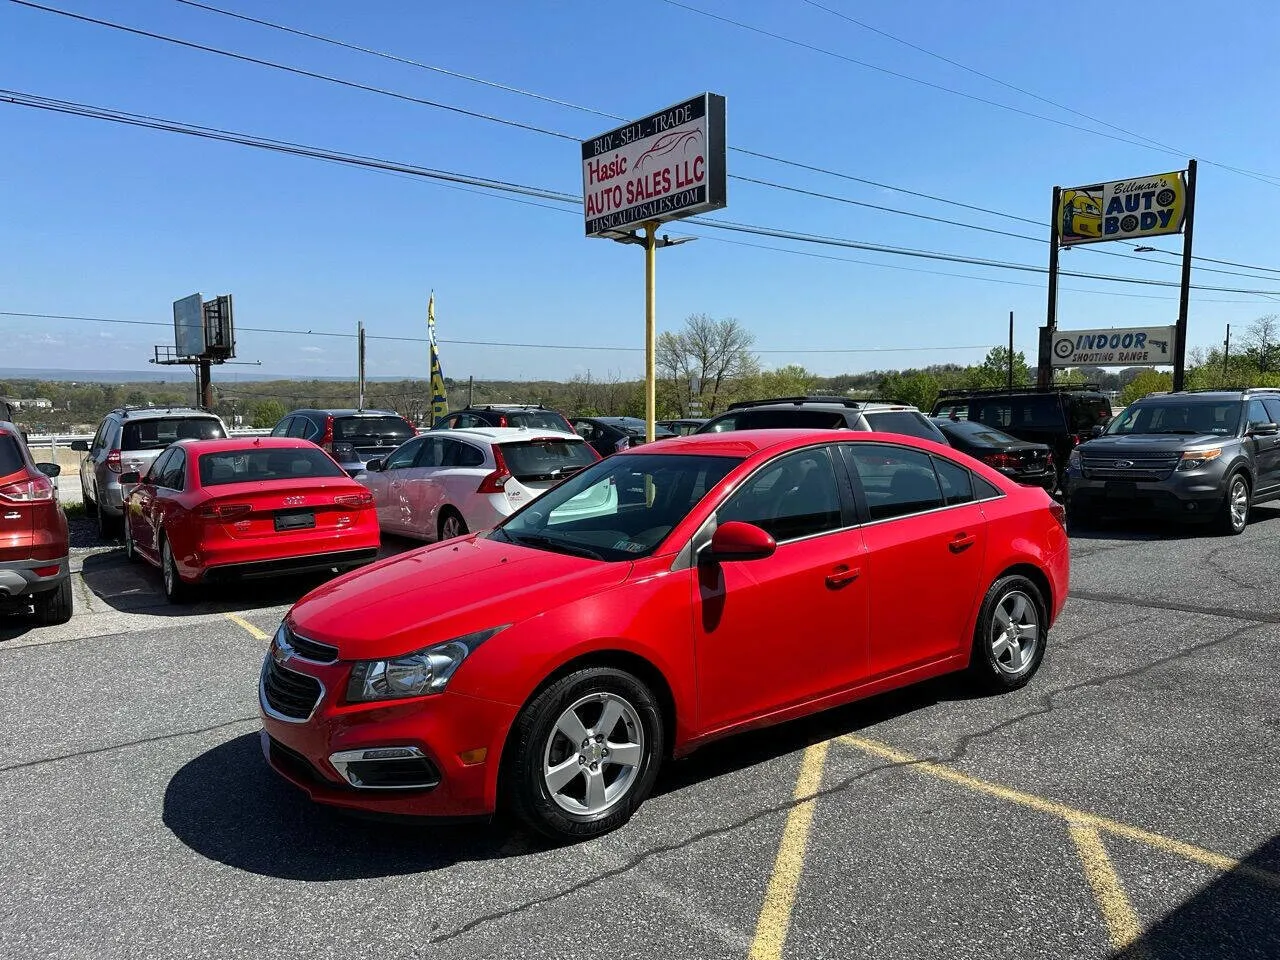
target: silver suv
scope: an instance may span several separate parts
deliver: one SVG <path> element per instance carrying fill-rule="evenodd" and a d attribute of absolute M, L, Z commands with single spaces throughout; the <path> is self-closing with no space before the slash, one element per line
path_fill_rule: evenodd
<path fill-rule="evenodd" d="M 219 417 L 209 412 L 188 408 L 121 407 L 114 410 L 102 420 L 92 441 L 74 441 L 71 449 L 86 453 L 80 468 L 82 492 L 86 510 L 97 514 L 99 531 L 104 537 L 113 533 L 122 516 L 122 493 L 119 481 L 122 473 L 146 474 L 151 464 L 167 446 L 179 439 L 214 439 L 227 437 L 226 427 Z"/>
<path fill-rule="evenodd" d="M 950 443 L 936 425 L 917 408 L 910 405 L 877 401 L 860 401 L 838 396 L 806 396 L 738 402 L 731 404 L 726 411 L 703 424 L 695 432 L 699 434 L 751 429 L 796 428 L 844 429 L 892 433 L 930 440 L 946 446 Z"/>
<path fill-rule="evenodd" d="M 1065 483 L 1069 520 L 1075 525 L 1085 525 L 1104 514 L 1154 514 L 1179 519 L 1212 521 L 1226 535 L 1244 532 L 1252 505 L 1280 498 L 1280 389 L 1237 390 L 1152 394 L 1128 406 L 1097 437 L 1075 448 L 1068 459 Z"/>

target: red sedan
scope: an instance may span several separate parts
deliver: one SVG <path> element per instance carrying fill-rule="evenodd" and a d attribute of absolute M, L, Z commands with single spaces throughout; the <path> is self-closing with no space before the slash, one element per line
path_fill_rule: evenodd
<path fill-rule="evenodd" d="M 1043 660 L 1049 629 L 1068 595 L 1069 559 L 1063 509 L 1038 488 L 1026 488 L 943 445 L 897 435 L 806 430 L 773 430 L 697 435 L 657 442 L 595 463 L 541 496 L 491 531 L 425 547 L 329 582 L 295 604 L 273 639 L 260 681 L 264 750 L 272 767 L 319 802 L 377 813 L 449 817 L 490 815 L 502 802 L 537 830 L 562 839 L 594 836 L 623 824 L 651 790 L 661 761 L 728 734 L 797 717 L 948 672 L 964 670 L 985 690 L 1006 691 L 1027 684 Z"/>
<path fill-rule="evenodd" d="M 321 449 L 304 439 L 265 438 L 179 441 L 166 449 L 142 478 L 137 473 L 121 475 L 121 485 L 132 486 L 124 505 L 125 550 L 130 559 L 140 557 L 161 568 L 166 596 L 175 603 L 189 599 L 195 584 L 227 579 L 254 578 L 357 567 L 373 560 L 379 547 L 379 529 L 372 496 Z"/>

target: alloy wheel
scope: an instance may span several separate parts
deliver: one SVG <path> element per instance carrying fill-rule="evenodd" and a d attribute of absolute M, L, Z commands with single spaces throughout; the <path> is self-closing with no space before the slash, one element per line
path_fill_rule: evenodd
<path fill-rule="evenodd" d="M 994 661 L 1003 674 L 1017 676 L 1027 669 L 1033 661 L 1040 640 L 1039 615 L 1035 602 L 1022 591 L 1014 590 L 1006 594 L 996 607 L 992 621 L 990 641 Z"/>
<path fill-rule="evenodd" d="M 1241 477 L 1237 476 L 1233 481 L 1230 490 L 1230 517 L 1233 528 L 1237 530 L 1243 529 L 1247 523 L 1249 507 L 1249 493 L 1246 481 Z"/>
<path fill-rule="evenodd" d="M 462 525 L 460 520 L 455 514 L 450 514 L 443 520 L 442 527 L 442 539 L 451 539 L 462 535 Z"/>
<path fill-rule="evenodd" d="M 543 779 L 550 797 L 562 810 L 574 815 L 596 817 L 618 804 L 629 792 L 636 782 L 645 754 L 644 729 L 638 712 L 632 704 L 614 693 L 599 692 L 583 697 L 563 711 L 548 736 L 543 753 Z"/>

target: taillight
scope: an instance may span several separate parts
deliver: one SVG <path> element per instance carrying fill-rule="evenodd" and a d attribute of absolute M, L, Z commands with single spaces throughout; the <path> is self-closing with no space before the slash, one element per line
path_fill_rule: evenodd
<path fill-rule="evenodd" d="M 41 501 L 50 501 L 54 499 L 54 487 L 52 481 L 47 477 L 41 475 L 30 479 L 26 479 L 0 486 L 0 500 L 18 503 L 23 503 Z"/>
<path fill-rule="evenodd" d="M 1020 462 L 1018 457 L 1005 453 L 996 453 L 982 456 L 982 461 L 999 470 L 1017 470 L 1019 466 Z"/>
<path fill-rule="evenodd" d="M 1063 504 L 1056 501 L 1052 501 L 1049 506 L 1050 512 L 1065 530 L 1067 524 L 1066 519 L 1066 511 Z"/>
<path fill-rule="evenodd" d="M 419 431 L 415 425 L 406 419 L 402 418 L 409 429 L 411 433 L 411 436 L 415 436 L 419 435 Z"/>
<path fill-rule="evenodd" d="M 1078 446 L 1082 441 L 1082 436 L 1075 434 L 1071 434 L 1071 440 L 1072 446 Z"/>
<path fill-rule="evenodd" d="M 501 427 L 505 427 L 509 426 L 508 420 L 505 415 L 499 415 L 498 422 L 497 426 Z"/>
<path fill-rule="evenodd" d="M 223 521 L 246 515 L 252 511 L 252 505 L 248 504 L 233 503 L 227 504 L 207 505 L 200 510 L 198 515 L 203 519 Z"/>
<path fill-rule="evenodd" d="M 374 501 L 373 494 L 367 491 L 357 493 L 338 495 L 333 499 L 336 505 L 352 507 L 363 507 L 371 505 Z"/>
<path fill-rule="evenodd" d="M 318 445 L 332 456 L 334 456 L 333 442 L 334 434 L 334 416 L 327 416 L 322 437 Z"/>
<path fill-rule="evenodd" d="M 505 492 L 505 483 L 512 478 L 499 447 L 495 444 L 492 448 L 495 460 L 495 469 L 484 478 L 477 489 L 477 493 L 488 494 L 500 494 Z"/>
<path fill-rule="evenodd" d="M 111 450 L 108 454 L 105 463 L 109 471 L 120 473 L 122 469 L 121 454 L 120 450 Z"/>

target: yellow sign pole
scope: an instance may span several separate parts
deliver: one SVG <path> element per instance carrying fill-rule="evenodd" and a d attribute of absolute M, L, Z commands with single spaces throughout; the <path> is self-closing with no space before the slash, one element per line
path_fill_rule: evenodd
<path fill-rule="evenodd" d="M 657 244 L 656 233 L 658 224 L 655 220 L 644 224 L 645 240 L 646 286 L 646 380 L 645 384 L 646 432 L 646 442 L 653 442 L 655 438 L 656 398 L 656 255 Z"/>

